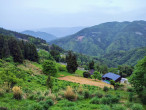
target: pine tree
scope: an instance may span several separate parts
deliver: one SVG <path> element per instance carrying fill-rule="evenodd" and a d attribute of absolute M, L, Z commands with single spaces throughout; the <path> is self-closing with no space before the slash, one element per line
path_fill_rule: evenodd
<path fill-rule="evenodd" d="M 76 54 L 74 54 L 70 51 L 69 50 L 67 57 L 66 55 L 67 68 L 68 72 L 73 73 L 77 70 L 78 64 L 77 63 L 77 59 L 75 55 Z"/>
<path fill-rule="evenodd" d="M 23 61 L 23 56 L 19 46 L 17 40 L 13 38 L 10 38 L 8 42 L 11 56 L 13 57 L 15 63 L 16 62 L 22 63 Z"/>
<path fill-rule="evenodd" d="M 2 57 L 2 52 L 4 40 L 4 36 L 2 35 L 0 35 L 0 60 Z"/>
<path fill-rule="evenodd" d="M 2 51 L 2 58 L 6 58 L 10 56 L 10 52 L 8 44 L 8 40 L 4 40 Z"/>

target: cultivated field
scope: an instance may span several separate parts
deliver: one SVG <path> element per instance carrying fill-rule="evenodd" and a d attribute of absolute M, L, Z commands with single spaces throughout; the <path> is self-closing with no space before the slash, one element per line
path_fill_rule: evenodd
<path fill-rule="evenodd" d="M 95 81 L 94 79 L 89 79 L 81 77 L 71 76 L 64 76 L 66 77 L 61 77 L 57 79 L 68 81 L 77 83 L 90 85 L 97 86 L 103 88 L 105 86 L 114 88 L 113 87 L 112 85 L 111 85 L 98 80 Z"/>

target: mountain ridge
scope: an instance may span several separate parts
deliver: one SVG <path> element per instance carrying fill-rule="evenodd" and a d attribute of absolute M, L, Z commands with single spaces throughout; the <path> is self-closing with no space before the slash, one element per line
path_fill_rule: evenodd
<path fill-rule="evenodd" d="M 110 22 L 104 23 L 90 27 L 82 29 L 82 30 L 72 35 L 55 40 L 49 43 L 53 44 L 53 43 L 67 50 L 73 50 L 73 51 L 89 55 L 94 56 L 98 56 L 109 53 L 113 51 L 115 51 L 122 50 L 127 51 L 132 49 L 141 47 L 146 46 L 146 21 L 136 21 L 130 22 L 124 21 L 126 22 Z"/>

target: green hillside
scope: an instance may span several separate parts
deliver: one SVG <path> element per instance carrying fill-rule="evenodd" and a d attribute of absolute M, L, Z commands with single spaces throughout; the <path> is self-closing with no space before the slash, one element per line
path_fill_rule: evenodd
<path fill-rule="evenodd" d="M 146 57 L 146 47 L 141 47 L 143 48 L 139 48 L 128 51 L 120 51 L 112 52 L 108 54 L 106 54 L 100 57 L 100 59 L 101 59 L 106 62 L 110 62 L 111 63 L 107 63 L 109 67 L 110 65 L 114 66 L 126 64 L 127 65 L 132 65 L 132 66 L 136 65 L 138 61 L 144 58 L 145 55 Z"/>
<path fill-rule="evenodd" d="M 123 50 L 126 51 L 140 47 L 142 47 L 146 46 L 146 21 L 135 21 L 131 22 L 109 22 L 98 25 L 92 27 L 86 28 L 74 34 L 51 42 L 52 43 L 56 44 L 67 50 L 72 50 L 76 52 L 77 52 L 94 56 L 105 55 L 103 54 L 109 53 L 115 51 Z"/>

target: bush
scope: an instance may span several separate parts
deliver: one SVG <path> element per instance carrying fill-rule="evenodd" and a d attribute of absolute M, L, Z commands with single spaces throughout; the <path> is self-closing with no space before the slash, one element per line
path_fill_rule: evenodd
<path fill-rule="evenodd" d="M 79 89 L 77 90 L 79 94 L 83 94 L 83 87 L 81 85 L 77 88 Z"/>
<path fill-rule="evenodd" d="M 104 95 L 100 92 L 97 92 L 96 94 L 98 98 L 102 98 L 103 96 Z"/>
<path fill-rule="evenodd" d="M 110 98 L 108 97 L 103 97 L 101 100 L 101 104 L 110 104 L 111 102 Z"/>
<path fill-rule="evenodd" d="M 143 110 L 143 108 L 141 104 L 135 104 L 130 108 L 133 110 Z"/>
<path fill-rule="evenodd" d="M 106 86 L 104 86 L 103 91 L 107 92 L 108 90 L 109 92 L 109 88 Z"/>
<path fill-rule="evenodd" d="M 129 98 L 128 96 L 130 102 L 134 101 L 133 100 L 133 94 L 134 96 L 133 92 L 130 92 L 129 94 Z"/>
<path fill-rule="evenodd" d="M 3 96 L 5 92 L 1 87 L 0 90 L 0 96 Z"/>
<path fill-rule="evenodd" d="M 122 105 L 113 105 L 112 110 L 128 110 Z"/>
<path fill-rule="evenodd" d="M 48 99 L 44 102 L 45 101 L 40 102 L 40 103 L 43 107 L 45 110 L 48 110 L 49 107 L 53 105 L 54 105 L 54 103 L 52 99 Z"/>
<path fill-rule="evenodd" d="M 132 87 L 128 87 L 127 90 L 127 92 L 133 92 L 134 90 Z"/>
<path fill-rule="evenodd" d="M 44 100 L 46 98 L 43 96 L 39 96 L 37 100 L 40 101 Z"/>
<path fill-rule="evenodd" d="M 37 95 L 33 94 L 29 96 L 29 99 L 32 100 L 36 100 L 37 99 Z"/>
<path fill-rule="evenodd" d="M 84 99 L 84 96 L 79 94 L 78 95 L 78 99 L 80 100 Z"/>
<path fill-rule="evenodd" d="M 65 98 L 71 101 L 75 101 L 77 99 L 77 95 L 75 94 L 70 86 L 69 85 L 64 93 Z"/>
<path fill-rule="evenodd" d="M 66 68 L 66 66 L 64 65 L 60 65 L 58 68 L 59 71 L 67 71 Z"/>
<path fill-rule="evenodd" d="M 125 105 L 126 107 L 131 108 L 133 104 L 134 103 L 129 102 L 126 102 Z"/>
<path fill-rule="evenodd" d="M 91 79 L 91 76 L 89 72 L 84 72 L 83 75 L 85 78 L 89 78 L 90 77 Z"/>
<path fill-rule="evenodd" d="M 35 103 L 36 104 L 31 104 L 28 109 L 29 110 L 43 110 L 43 106 L 41 104 Z"/>
<path fill-rule="evenodd" d="M 20 87 L 16 86 L 15 85 L 12 89 L 13 93 L 13 97 L 16 99 L 20 100 L 22 97 L 22 91 Z"/>
<path fill-rule="evenodd" d="M 97 97 L 95 97 L 91 99 L 90 103 L 95 104 L 100 104 L 100 99 Z"/>
<path fill-rule="evenodd" d="M 88 90 L 85 90 L 84 93 L 84 98 L 86 99 L 90 97 L 90 94 Z"/>

